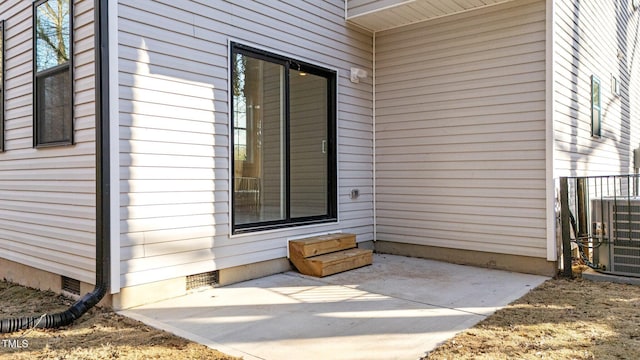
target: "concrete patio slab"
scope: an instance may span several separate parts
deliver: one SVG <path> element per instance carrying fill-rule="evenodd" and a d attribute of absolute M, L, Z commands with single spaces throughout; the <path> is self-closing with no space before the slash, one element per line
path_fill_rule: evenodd
<path fill-rule="evenodd" d="M 215 348 L 230 355 L 240 356 L 247 359 L 417 359 L 460 331 L 470 327 L 545 281 L 546 277 L 493 270 L 392 255 L 376 254 L 373 265 L 319 279 L 289 272 L 195 293 L 123 311 L 122 314 Z"/>

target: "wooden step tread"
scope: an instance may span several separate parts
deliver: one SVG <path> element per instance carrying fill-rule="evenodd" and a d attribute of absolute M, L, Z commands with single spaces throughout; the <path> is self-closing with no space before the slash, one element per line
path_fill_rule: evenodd
<path fill-rule="evenodd" d="M 296 257 L 305 258 L 325 254 L 356 247 L 356 238 L 355 234 L 343 233 L 336 233 L 334 234 L 322 235 L 303 239 L 293 240 L 289 242 L 289 252 L 291 258 Z"/>
<path fill-rule="evenodd" d="M 294 264 L 299 271 L 304 274 L 318 277 L 322 277 L 372 264 L 372 255 L 373 251 L 368 249 L 353 248 L 351 249 L 343 250 L 327 254 L 320 255 L 294 261 Z"/>
<path fill-rule="evenodd" d="M 345 258 L 357 256 L 361 254 L 367 253 L 372 253 L 372 250 L 367 249 L 355 248 L 351 248 L 353 249 L 348 249 L 326 254 L 311 257 L 306 260 L 313 262 L 332 263 L 340 261 Z"/>

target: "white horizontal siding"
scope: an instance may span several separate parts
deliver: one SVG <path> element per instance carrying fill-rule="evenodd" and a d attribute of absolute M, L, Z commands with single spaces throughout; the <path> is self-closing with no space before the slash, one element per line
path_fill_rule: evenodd
<path fill-rule="evenodd" d="M 95 282 L 95 111 L 94 16 L 93 1 L 74 1 L 74 70 L 75 80 L 74 109 L 75 145 L 40 149 L 33 149 L 32 38 L 32 1 L 5 1 L 0 4 L 0 13 L 5 22 L 5 152 L 0 153 L 0 257 L 89 283 Z"/>
<path fill-rule="evenodd" d="M 556 53 L 554 66 L 555 74 L 554 92 L 555 167 L 557 176 L 569 176 L 632 173 L 633 159 L 632 150 L 640 145 L 640 103 L 640 66 L 635 62 L 639 21 L 637 13 L 632 10 L 630 2 L 581 2 L 573 1 L 557 2 L 555 28 Z M 591 138 L 591 75 L 597 76 L 601 80 L 602 138 Z M 621 97 L 615 97 L 611 89 L 611 77 L 616 76 L 620 85 Z"/>
<path fill-rule="evenodd" d="M 121 281 L 123 287 L 287 256 L 285 239 L 323 232 L 348 231 L 357 233 L 359 241 L 373 240 L 372 103 L 371 78 L 354 85 L 348 80 L 350 67 L 355 66 L 372 71 L 372 37 L 364 31 L 347 27 L 344 20 L 344 2 L 339 0 L 318 2 L 280 1 L 222 2 L 196 1 L 127 1 L 119 1 L 118 63 L 120 140 L 120 175 Z M 338 70 L 339 196 L 339 223 L 256 233 L 230 237 L 229 180 L 229 164 L 228 43 L 235 41 Z M 359 188 L 362 195 L 355 201 L 347 196 L 352 188 Z"/>
<path fill-rule="evenodd" d="M 377 239 L 450 248 L 539 257 L 546 257 L 545 174 L 545 1 L 525 0 L 511 2 L 402 28 L 376 33 L 376 192 Z"/>

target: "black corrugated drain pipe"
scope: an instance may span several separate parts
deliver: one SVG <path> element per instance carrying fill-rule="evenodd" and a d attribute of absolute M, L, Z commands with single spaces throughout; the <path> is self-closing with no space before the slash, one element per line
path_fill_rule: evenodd
<path fill-rule="evenodd" d="M 6 319 L 0 319 L 0 333 L 8 333 L 29 328 L 55 328 L 68 325 L 81 316 L 94 306 L 103 298 L 110 286 L 110 206 L 109 199 L 110 195 L 109 170 L 110 163 L 109 144 L 109 92 L 108 81 L 109 77 L 108 60 L 108 0 L 95 0 L 95 30 L 97 39 L 96 54 L 96 175 L 96 284 L 93 291 L 85 295 L 66 310 L 55 314 Z"/>

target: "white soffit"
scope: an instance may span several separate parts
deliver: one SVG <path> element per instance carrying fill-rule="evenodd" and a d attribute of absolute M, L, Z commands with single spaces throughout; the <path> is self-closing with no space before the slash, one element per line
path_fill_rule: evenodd
<path fill-rule="evenodd" d="M 347 0 L 347 21 L 374 32 L 385 30 L 427 20 L 441 17 L 502 3 L 513 0 Z"/>

